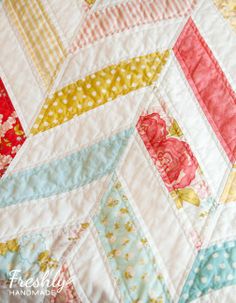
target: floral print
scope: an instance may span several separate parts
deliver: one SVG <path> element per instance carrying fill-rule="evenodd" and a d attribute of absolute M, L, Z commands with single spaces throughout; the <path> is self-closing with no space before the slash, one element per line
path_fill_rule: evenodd
<path fill-rule="evenodd" d="M 57 268 L 58 264 L 57 260 L 53 259 L 50 255 L 50 252 L 48 251 L 42 251 L 38 256 L 37 260 L 38 262 L 40 267 L 40 271 L 45 272 L 49 269 L 53 268 Z"/>
<path fill-rule="evenodd" d="M 141 116 L 139 120 L 139 130 L 144 134 L 145 134 L 149 142 L 153 147 L 158 146 L 161 141 L 165 140 L 166 137 L 168 133 L 167 134 L 166 124 L 164 120 L 159 117 L 161 116 L 157 113 L 153 113 L 145 116 Z"/>
<path fill-rule="evenodd" d="M 94 216 L 93 220 L 103 247 L 105 251 L 115 279 L 121 291 L 123 301 L 128 303 L 139 302 L 159 302 L 166 303 L 171 301 L 169 292 L 165 285 L 164 280 L 150 245 L 137 219 L 121 184 L 117 177 L 113 176 L 111 183 L 108 190 L 102 199 L 98 213 Z"/>
<path fill-rule="evenodd" d="M 194 178 L 198 166 L 197 162 L 190 149 L 188 144 L 175 138 L 168 138 L 160 143 L 155 149 L 157 160 L 156 164 L 161 174 L 163 179 L 169 190 L 184 188 L 189 185 Z"/>
<path fill-rule="evenodd" d="M 5 243 L 0 243 L 0 255 L 1 255 L 5 256 L 8 251 L 11 252 L 17 252 L 19 250 L 19 246 L 18 241 L 17 239 L 14 239 L 10 240 Z"/>
<path fill-rule="evenodd" d="M 19 120 L 8 95 L 4 85 L 0 78 L 0 177 L 2 176 L 20 148 L 25 140 L 25 135 Z"/>
<path fill-rule="evenodd" d="M 26 235 L 21 237 L 17 239 L 11 239 L 5 242 L 0 242 L 0 262 L 1 266 L 0 271 L 0 279 L 4 280 L 9 279 L 12 270 L 16 269 L 21 271 L 22 278 L 27 278 L 38 275 L 40 272 L 44 272 L 48 270 L 57 268 L 59 262 L 54 258 L 53 258 L 48 250 L 46 250 L 46 239 L 43 235 L 39 234 L 35 234 L 33 235 Z"/>
<path fill-rule="evenodd" d="M 160 173 L 163 180 L 169 191 L 184 188 L 189 185 L 194 178 L 198 165 L 197 161 L 191 151 L 189 145 L 185 142 L 178 139 L 177 138 L 167 137 L 168 132 L 167 132 L 165 120 L 161 119 L 159 113 L 153 113 L 145 116 L 141 116 L 138 122 L 137 128 L 147 148 L 152 149 L 152 157 Z"/>
<path fill-rule="evenodd" d="M 139 134 L 143 141 L 145 146 L 157 169 L 166 187 L 170 193 L 178 209 L 183 207 L 183 203 L 186 202 L 197 207 L 202 206 L 199 216 L 202 217 L 208 214 L 213 202 L 207 183 L 206 183 L 197 160 L 191 150 L 190 146 L 185 140 L 183 133 L 177 122 L 170 114 L 166 103 L 161 98 L 160 103 L 151 106 L 147 113 L 140 116 L 136 127 Z"/>

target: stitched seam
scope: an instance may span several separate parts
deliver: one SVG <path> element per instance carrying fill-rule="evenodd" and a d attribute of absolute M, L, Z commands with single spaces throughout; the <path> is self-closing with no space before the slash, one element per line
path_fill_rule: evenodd
<path fill-rule="evenodd" d="M 117 172 L 118 178 L 123 185 L 122 186 L 127 194 L 129 203 L 135 218 L 139 225 L 142 229 L 143 233 L 148 240 L 150 248 L 153 253 L 154 258 L 160 261 L 161 259 L 161 266 L 159 261 L 159 269 L 157 266 L 158 271 L 164 272 L 165 274 L 165 280 L 169 282 L 165 284 L 167 285 L 171 284 L 172 290 L 176 291 L 175 287 L 173 285 L 172 281 L 169 277 L 169 274 L 164 265 L 165 263 L 154 240 L 153 239 L 151 233 L 144 220 L 138 207 L 137 207 L 134 199 L 133 196 L 129 190 L 128 185 L 125 179 L 121 176 L 121 172 L 119 172 L 118 174 Z M 158 256 L 155 255 L 158 254 Z M 167 278 L 168 275 L 168 280 Z"/>
<path fill-rule="evenodd" d="M 212 116 L 205 104 L 203 99 L 190 73 L 188 68 L 185 63 L 185 62 L 182 57 L 180 51 L 182 41 L 184 38 L 185 33 L 189 28 L 186 26 L 180 36 L 174 48 L 174 51 L 177 56 L 178 59 L 181 63 L 181 67 L 182 67 L 187 79 L 190 83 L 189 83 L 193 90 L 196 96 L 200 101 L 203 112 L 205 112 L 208 120 L 215 132 L 216 132 L 217 136 L 221 138 L 221 144 L 227 148 L 227 155 L 230 150 L 230 153 L 233 152 L 219 131 L 219 127 L 217 126 L 212 118 Z M 206 48 L 206 46 L 205 42 L 201 39 L 200 35 L 193 26 L 192 21 L 188 21 L 188 27 L 189 25 L 192 29 L 199 42 L 202 46 L 208 55 L 208 56 L 211 60 L 212 63 L 221 77 L 222 83 L 224 84 L 225 88 L 233 99 L 235 99 L 231 86 L 227 82 L 222 70 L 213 57 L 213 54 L 209 52 Z"/>
<path fill-rule="evenodd" d="M 184 17 L 188 15 L 192 10 L 194 6 L 196 1 L 193 1 L 192 5 L 184 12 L 176 13 L 168 17 L 162 18 L 164 19 L 159 19 L 159 17 L 153 19 L 152 21 L 144 20 L 142 24 L 141 25 L 150 24 L 154 24 L 162 20 L 169 20 L 178 17 Z M 111 33 L 112 34 L 103 33 L 104 37 L 104 38 L 109 37 L 122 32 L 134 29 L 140 27 L 140 25 L 141 24 L 135 24 L 131 26 L 128 26 L 124 29 L 119 29 L 115 32 Z M 96 11 L 98 12 L 100 16 L 105 14 L 106 9 L 107 11 L 107 6 L 104 11 Z M 98 41 L 101 39 L 99 38 L 91 42 L 86 43 L 89 44 L 93 44 L 94 41 Z M 77 50 L 81 49 L 85 46 L 80 46 L 76 45 Z M 77 34 L 74 42 L 77 40 L 80 33 L 80 30 Z M 119 4 L 117 5 L 111 6 L 114 7 L 119 6 Z"/>
<path fill-rule="evenodd" d="M 213 52 L 213 57 L 215 57 L 217 62 L 218 62 L 226 78 L 228 78 L 231 86 L 233 85 L 234 81 L 232 78 L 232 74 L 231 72 L 227 72 L 225 67 L 218 55 L 216 51 L 214 51 L 214 48 L 211 48 L 212 54 Z M 228 29 L 230 28 L 231 34 L 232 35 L 236 34 L 234 32 L 228 24 L 228 23 L 217 8 L 215 7 L 214 2 L 212 6 L 211 4 L 211 7 L 214 11 L 215 16 L 217 21 L 221 21 L 221 24 Z M 208 35 L 205 30 L 204 31 L 201 27 L 201 32 L 203 33 L 205 37 L 205 41 L 210 40 L 212 40 L 212 37 L 208 36 Z M 205 0 L 202 0 L 201 4 L 200 5 L 193 15 L 193 17 L 194 19 L 197 14 L 201 9 Z M 208 2 L 212 4 L 212 1 L 210 1 Z M 233 90 L 235 91 L 235 86 Z M 212 44 L 212 42 L 209 43 L 210 44 Z M 207 46 L 208 44 L 207 42 Z M 224 70 L 225 68 L 225 72 Z"/>

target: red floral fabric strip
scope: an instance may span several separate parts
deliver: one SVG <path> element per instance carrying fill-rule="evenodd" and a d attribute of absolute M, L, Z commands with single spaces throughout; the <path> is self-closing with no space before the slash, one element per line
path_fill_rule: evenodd
<path fill-rule="evenodd" d="M 183 133 L 176 120 L 173 118 L 165 104 L 161 101 L 163 104 L 149 108 L 147 112 L 142 115 L 139 119 L 136 127 L 139 134 L 164 183 L 171 195 L 178 209 L 182 208 L 184 203 L 191 204 L 196 207 L 200 207 L 199 216 L 205 216 L 213 205 L 212 194 L 197 160 L 194 155 L 189 145 L 186 141 Z"/>
<path fill-rule="evenodd" d="M 9 97 L 5 87 L 2 80 L 0 78 L 0 177 L 3 175 L 12 160 L 24 142 L 26 138 L 22 127 L 20 121 Z"/>
<path fill-rule="evenodd" d="M 184 72 L 186 77 L 196 96 L 210 124 L 214 130 L 227 155 L 233 164 L 236 160 L 236 94 L 232 89 L 222 70 L 211 51 L 200 34 L 193 21 L 190 18 L 184 29 L 177 41 L 174 50 L 176 56 Z"/>
<path fill-rule="evenodd" d="M 170 192 L 179 189 L 184 188 L 189 185 L 194 178 L 198 165 L 197 161 L 190 149 L 189 145 L 185 142 L 177 138 L 168 136 L 168 130 L 167 132 L 166 122 L 162 119 L 158 113 L 152 113 L 152 114 L 141 116 L 137 125 L 137 129 L 150 155 L 158 169 L 159 172 L 166 186 Z"/>

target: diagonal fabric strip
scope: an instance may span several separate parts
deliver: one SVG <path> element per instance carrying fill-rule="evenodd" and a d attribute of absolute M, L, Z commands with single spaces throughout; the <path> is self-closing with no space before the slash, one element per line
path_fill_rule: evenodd
<path fill-rule="evenodd" d="M 4 174 L 7 168 L 10 164 L 18 152 L 22 145 L 25 141 L 26 137 L 20 121 L 10 99 L 4 84 L 0 77 L 0 178 Z"/>
<path fill-rule="evenodd" d="M 207 294 L 210 292 L 215 291 L 224 287 L 236 284 L 236 241 L 229 241 L 231 242 L 220 243 L 207 248 L 200 251 L 197 256 L 192 268 L 190 272 L 183 288 L 182 293 L 178 302 L 181 303 L 190 302 Z"/>
<path fill-rule="evenodd" d="M 169 52 L 168 50 L 161 53 L 157 52 L 123 61 L 116 65 L 109 66 L 97 72 L 66 86 L 57 92 L 52 96 L 46 99 L 45 103 L 31 131 L 32 134 L 36 134 L 61 124 L 74 117 L 115 99 L 119 96 L 128 94 L 130 92 L 150 85 L 157 80 L 158 77 L 169 56 Z"/>
<path fill-rule="evenodd" d="M 36 168 L 24 171 L 5 178 L 0 181 L 0 190 L 1 194 L 0 199 L 0 207 L 5 207 L 13 204 L 17 204 L 22 202 L 46 197 L 69 191 L 92 182 L 112 172 L 116 166 L 127 144 L 129 138 L 133 132 L 133 128 L 121 132 L 92 146 L 85 148 L 80 151 L 62 159 L 56 160 Z"/>
<path fill-rule="evenodd" d="M 4 3 L 4 7 L 13 25 L 17 30 L 25 48 L 46 88 L 50 88 L 57 74 L 58 70 L 63 62 L 66 55 L 66 51 L 55 26 L 47 13 L 42 0 L 25 1 L 23 0 L 6 0 Z"/>
<path fill-rule="evenodd" d="M 221 197 L 221 202 L 225 203 L 232 202 L 236 202 L 236 164 L 234 164 L 229 175 L 226 183 L 222 194 Z"/>
<path fill-rule="evenodd" d="M 141 25 L 154 23 L 158 21 L 187 15 L 191 11 L 197 0 L 173 0 L 169 1 L 163 0 L 134 0 L 112 6 L 108 6 L 106 9 L 97 11 L 94 12 L 87 17 L 72 46 L 70 51 L 75 52 L 78 48 L 82 48 L 101 39 L 133 28 Z"/>
<path fill-rule="evenodd" d="M 174 50 L 176 56 L 184 72 L 186 77 L 198 100 L 198 101 L 210 124 L 214 130 L 230 161 L 235 162 L 236 158 L 236 96 L 222 70 L 211 51 L 202 37 L 192 19 L 189 20 L 177 41 Z"/>
<path fill-rule="evenodd" d="M 120 289 L 122 296 L 122 302 L 130 303 L 139 302 L 171 302 L 170 294 L 165 283 L 164 278 L 160 270 L 160 266 L 153 253 L 151 246 L 146 237 L 142 227 L 139 223 L 123 188 L 116 176 L 114 175 L 107 191 L 103 197 L 100 204 L 100 209 L 93 219 L 96 228 L 102 245 L 106 254 L 112 273 Z"/>

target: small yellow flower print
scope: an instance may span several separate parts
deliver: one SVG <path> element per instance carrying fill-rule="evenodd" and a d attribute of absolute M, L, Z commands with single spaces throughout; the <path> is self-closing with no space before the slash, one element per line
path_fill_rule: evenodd
<path fill-rule="evenodd" d="M 0 243 L 0 255 L 4 255 L 2 256 L 6 255 L 6 254 L 8 250 L 6 243 Z"/>
<path fill-rule="evenodd" d="M 18 252 L 20 245 L 19 247 L 18 241 L 17 239 L 13 239 L 6 242 L 7 247 L 10 252 Z"/>
<path fill-rule="evenodd" d="M 114 243 L 116 239 L 115 235 L 111 232 L 107 232 L 105 236 L 109 241 L 110 243 Z"/>
<path fill-rule="evenodd" d="M 125 279 L 128 279 L 126 280 L 131 279 L 134 277 L 134 270 L 130 265 L 128 268 L 127 266 L 126 272 L 125 270 L 124 275 Z"/>
<path fill-rule="evenodd" d="M 116 249 L 113 249 L 108 255 L 108 257 L 110 257 L 114 258 L 120 255 L 121 254 L 120 250 Z"/>
<path fill-rule="evenodd" d="M 112 232 L 108 232 L 107 234 L 106 232 L 106 236 L 105 234 L 106 238 L 110 239 L 109 238 L 113 237 L 113 233 Z"/>
<path fill-rule="evenodd" d="M 142 237 L 141 242 L 143 245 L 147 245 L 148 243 L 147 239 L 145 238 L 143 238 Z"/>
<path fill-rule="evenodd" d="M 129 232 L 133 232 L 134 231 L 134 227 L 131 221 L 128 221 L 125 225 L 126 230 Z"/>
<path fill-rule="evenodd" d="M 89 227 L 89 223 L 81 223 L 82 230 L 83 229 L 87 229 Z"/>
<path fill-rule="evenodd" d="M 119 190 L 121 187 L 122 186 L 120 182 L 118 181 L 117 181 L 114 186 L 115 189 Z"/>
<path fill-rule="evenodd" d="M 116 200 L 111 197 L 110 197 L 107 204 L 108 207 L 115 207 L 119 202 L 120 201 Z"/>
<path fill-rule="evenodd" d="M 120 228 L 120 223 L 116 222 L 114 225 L 114 227 L 116 230 Z"/>
<path fill-rule="evenodd" d="M 126 208 L 121 208 L 120 211 L 121 214 L 127 214 L 128 213 L 128 209 Z"/>
<path fill-rule="evenodd" d="M 58 264 L 57 260 L 54 259 L 50 257 L 50 255 L 49 251 L 45 251 L 41 252 L 38 256 L 38 261 L 40 266 L 40 270 L 43 272 L 44 272 L 48 269 L 51 268 L 55 268 L 59 265 Z"/>

